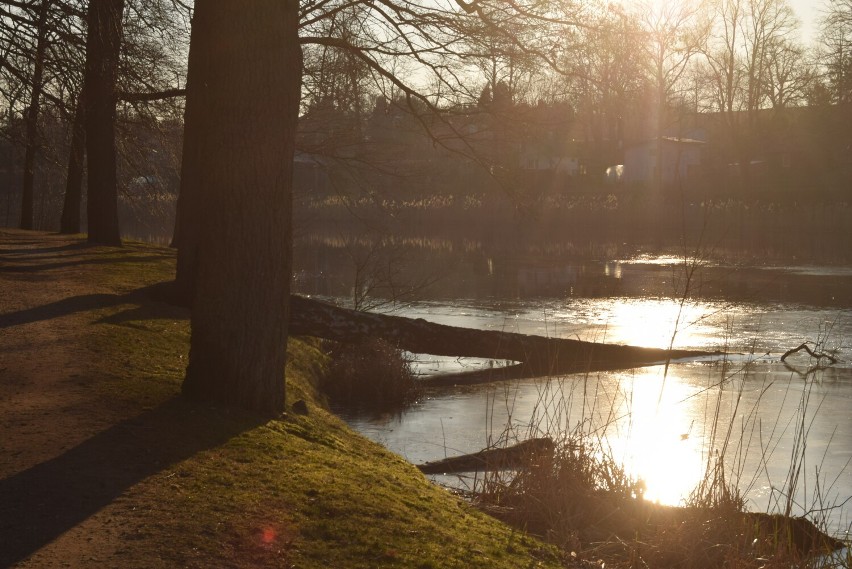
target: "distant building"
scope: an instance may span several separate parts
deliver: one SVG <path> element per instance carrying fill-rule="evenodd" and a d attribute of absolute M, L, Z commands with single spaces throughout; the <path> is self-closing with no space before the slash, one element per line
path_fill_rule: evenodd
<path fill-rule="evenodd" d="M 669 186 L 679 182 L 694 180 L 699 174 L 702 163 L 702 154 L 706 143 L 695 139 L 671 137 L 663 137 L 661 141 L 655 138 L 643 141 L 626 147 L 624 158 L 623 181 L 628 184 L 644 184 L 649 185 L 656 182 L 658 164 L 657 155 L 658 151 L 662 150 L 662 158 L 658 163 L 662 169 L 660 180 L 664 186 Z"/>

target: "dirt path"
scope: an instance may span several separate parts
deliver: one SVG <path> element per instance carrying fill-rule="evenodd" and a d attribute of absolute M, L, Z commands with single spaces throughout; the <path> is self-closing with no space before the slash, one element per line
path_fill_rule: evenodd
<path fill-rule="evenodd" d="M 95 401 L 86 385 L 94 381 L 84 347 L 80 345 L 81 331 L 89 323 L 82 314 L 52 315 L 48 312 L 40 320 L 21 322 L 24 313 L 65 299 L 90 293 L 94 285 L 88 279 L 85 268 L 72 262 L 82 249 L 78 240 L 46 235 L 36 239 L 33 234 L 0 229 L 0 362 L 0 434 L 0 476 L 7 477 L 54 457 L 89 437 L 115 420 L 92 412 Z M 56 267 L 43 270 L 39 267 L 47 262 Z"/>
<path fill-rule="evenodd" d="M 105 375 L 86 340 L 93 323 L 92 308 L 98 308 L 98 299 L 115 297 L 116 291 L 99 277 L 97 255 L 103 252 L 88 247 L 78 238 L 2 229 L 0 233 L 0 566 L 43 567 L 135 566 L 133 561 L 122 555 L 124 540 L 139 533 L 146 517 L 127 514 L 134 510 L 133 498 L 126 491 L 152 472 L 116 472 L 104 466 L 140 451 L 115 434 L 127 430 L 123 423 L 136 417 L 140 410 L 125 403 L 110 402 L 94 387 Z M 156 560 L 147 559 L 145 566 L 157 565 Z"/>

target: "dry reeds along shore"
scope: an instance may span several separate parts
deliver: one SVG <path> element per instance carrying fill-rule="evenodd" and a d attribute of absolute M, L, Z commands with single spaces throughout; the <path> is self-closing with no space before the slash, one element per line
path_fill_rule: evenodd
<path fill-rule="evenodd" d="M 828 514 L 844 505 L 830 500 L 832 485 L 823 483 L 818 466 L 806 472 L 807 422 L 812 413 L 811 383 L 802 384 L 793 433 L 794 446 L 786 479 L 773 484 L 773 497 L 768 511 L 749 511 L 739 486 L 753 484 L 759 473 L 743 472 L 744 455 L 758 452 L 757 467 L 765 469 L 773 439 L 764 440 L 759 449 L 749 449 L 750 437 L 761 426 L 754 409 L 745 409 L 725 422 L 720 411 L 724 399 L 739 406 L 737 390 L 745 390 L 748 382 L 740 381 L 732 388 L 730 379 L 736 376 L 724 361 L 719 368 L 720 377 L 729 379 L 704 392 L 707 448 L 704 476 L 680 506 L 661 505 L 644 499 L 645 484 L 632 476 L 614 457 L 606 438 L 607 424 L 594 424 L 587 418 L 575 425 L 555 428 L 559 420 L 567 421 L 569 407 L 584 403 L 571 400 L 573 391 L 543 388 L 533 420 L 522 426 L 510 416 L 504 431 L 494 434 L 495 446 L 507 445 L 515 441 L 545 436 L 554 443 L 529 454 L 526 461 L 486 467 L 467 483 L 477 504 L 492 515 L 532 532 L 561 547 L 574 561 L 605 559 L 607 567 L 851 567 L 849 544 L 829 534 Z M 804 485 L 813 491 L 808 507 L 796 502 Z M 542 381 L 559 385 L 566 378 L 551 378 Z M 808 480 L 807 474 L 815 472 L 816 480 Z"/>

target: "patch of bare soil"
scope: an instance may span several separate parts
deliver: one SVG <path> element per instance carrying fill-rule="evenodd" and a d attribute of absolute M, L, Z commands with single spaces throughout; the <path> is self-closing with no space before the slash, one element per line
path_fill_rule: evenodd
<path fill-rule="evenodd" d="M 94 519 L 73 528 L 68 521 L 82 504 L 70 492 L 86 488 L 69 488 L 75 474 L 89 467 L 72 458 L 74 449 L 126 418 L 132 410 L 107 406 L 92 388 L 100 373 L 81 340 L 90 321 L 89 313 L 69 310 L 61 302 L 102 292 L 89 275 L 86 247 L 79 239 L 0 229 L 0 407 L 0 534 L 4 546 L 0 547 L 0 566 L 11 565 L 52 567 L 90 565 L 96 560 L 95 550 L 102 551 L 114 533 L 105 527 L 107 521 Z M 48 466 L 63 463 L 62 469 Z M 97 487 L 97 478 L 89 482 Z"/>
<path fill-rule="evenodd" d="M 223 433 L 206 435 L 197 410 L 188 411 L 178 398 L 148 410 L 137 404 L 109 399 L 98 383 L 109 380 L 110 370 L 99 358 L 90 338 L 98 309 L 127 303 L 128 291 L 118 291 L 98 268 L 109 249 L 89 247 L 79 238 L 3 229 L 0 233 L 0 567 L 138 567 L 207 566 L 205 559 L 194 559 L 192 550 L 172 551 L 167 546 L 152 552 L 147 537 L 156 533 L 168 544 L 169 520 L 177 516 L 168 502 L 154 503 L 146 498 L 146 487 L 169 488 L 175 470 L 168 467 L 198 452 L 222 443 Z"/>

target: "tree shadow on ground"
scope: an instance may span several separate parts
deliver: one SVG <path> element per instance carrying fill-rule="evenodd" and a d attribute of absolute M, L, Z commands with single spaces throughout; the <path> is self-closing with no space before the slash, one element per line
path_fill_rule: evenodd
<path fill-rule="evenodd" d="M 110 254 L 104 255 L 104 246 L 91 244 L 80 238 L 57 235 L 46 236 L 41 239 L 22 239 L 15 235 L 8 235 L 0 230 L 0 270 L 11 273 L 36 273 L 84 265 L 139 263 L 174 259 L 174 251 L 158 249 L 146 246 L 138 247 L 131 244 L 127 246 L 133 254 L 120 256 Z M 72 239 L 70 243 L 61 241 L 57 245 L 55 238 Z M 120 247 L 111 247 L 115 251 L 122 251 Z M 55 262 L 45 262 L 49 260 L 55 260 Z"/>
<path fill-rule="evenodd" d="M 25 241 L 16 240 L 14 244 L 21 245 L 25 245 L 29 244 L 36 245 L 43 245 L 38 247 L 25 247 L 10 249 L 0 249 L 0 256 L 24 256 L 37 255 L 41 258 L 48 253 L 66 253 L 72 251 L 84 251 L 92 247 L 92 246 L 85 242 L 77 242 L 59 246 L 44 246 L 44 240 Z"/>
<path fill-rule="evenodd" d="M 169 259 L 170 255 L 147 255 L 145 256 L 133 256 L 123 259 L 119 259 L 112 257 L 101 258 L 83 257 L 62 262 L 44 263 L 42 259 L 38 259 L 38 264 L 30 265 L 26 264 L 7 266 L 3 267 L 2 271 L 13 273 L 37 273 L 85 265 L 120 265 L 123 263 L 144 263 Z"/>
<path fill-rule="evenodd" d="M 161 291 L 170 286 L 171 282 L 166 282 L 139 288 L 125 294 L 112 294 L 108 293 L 81 295 L 66 298 L 47 304 L 0 315 L 0 329 L 61 317 L 77 313 L 96 310 L 129 304 L 137 304 L 136 308 L 127 310 L 115 315 L 105 317 L 99 321 L 115 324 L 130 320 L 149 318 L 164 318 L 181 319 L 190 317 L 188 309 L 164 302 L 150 302 L 154 299 L 158 299 Z"/>
<path fill-rule="evenodd" d="M 219 446 L 237 434 L 263 424 L 266 420 L 243 412 L 199 406 L 180 399 L 173 399 L 150 411 L 112 426 L 59 456 L 0 481 L 0 535 L 4 536 L 0 554 L 0 567 L 7 567 L 23 560 L 108 505 L 135 484 L 201 451 Z"/>

